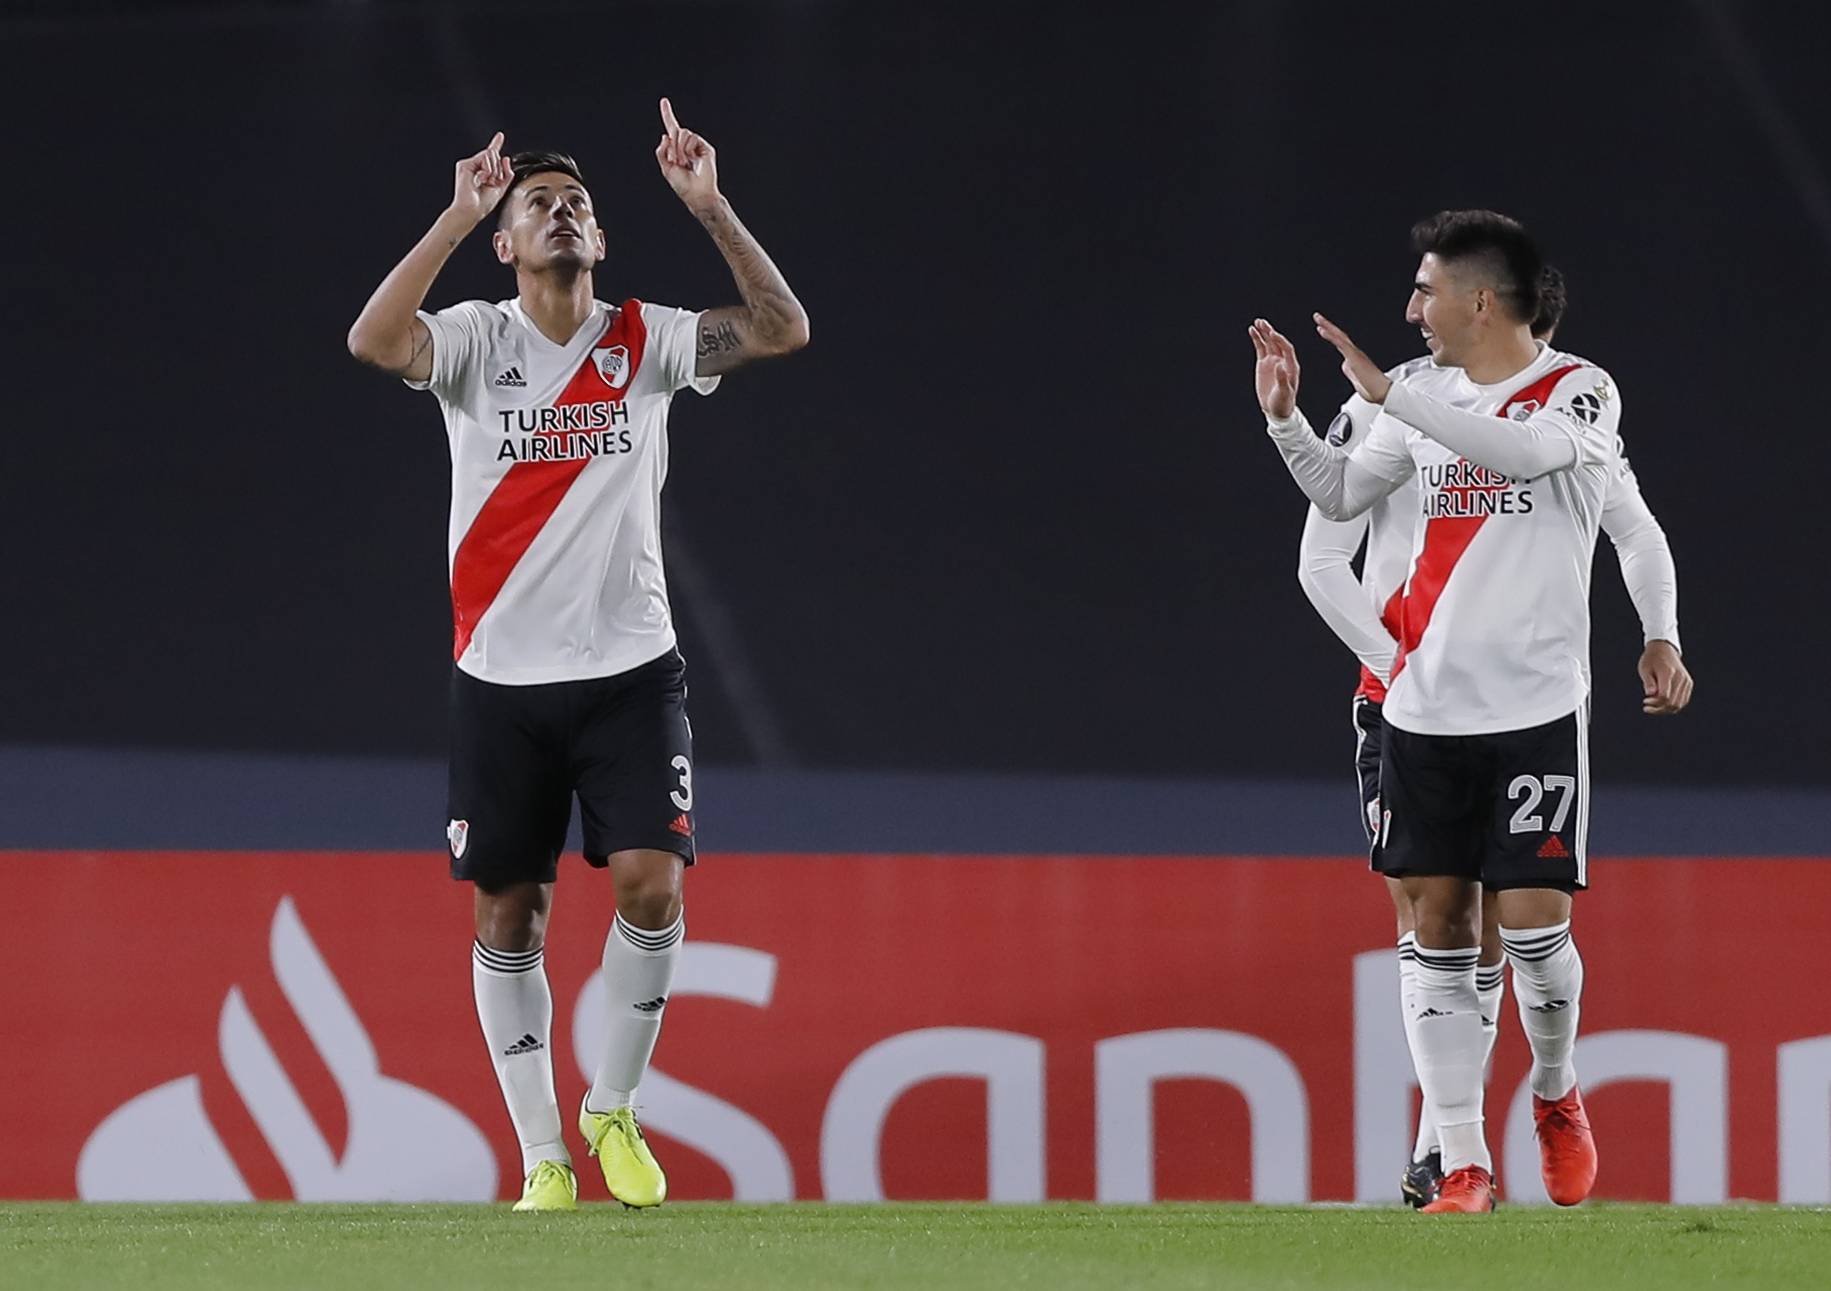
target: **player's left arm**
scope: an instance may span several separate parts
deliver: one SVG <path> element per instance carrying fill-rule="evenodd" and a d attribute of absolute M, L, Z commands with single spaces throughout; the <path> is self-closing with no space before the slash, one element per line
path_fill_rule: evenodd
<path fill-rule="evenodd" d="M 1622 458 L 1618 474 L 1610 483 L 1600 521 L 1615 548 L 1624 580 L 1643 627 L 1644 650 L 1637 667 L 1643 686 L 1643 711 L 1651 715 L 1675 715 L 1689 704 L 1694 682 L 1682 658 L 1678 630 L 1676 569 L 1667 536 L 1642 494 L 1631 466 Z"/>
<path fill-rule="evenodd" d="M 1386 412 L 1474 464 L 1519 479 L 1530 479 L 1583 465 L 1599 465 L 1612 458 L 1620 407 L 1606 374 L 1586 366 L 1563 377 L 1541 407 L 1521 423 L 1455 408 L 1422 394 L 1406 383 L 1395 383 L 1338 327 L 1317 313 L 1317 331 L 1343 355 L 1342 370 L 1363 397 L 1386 407 Z"/>
<path fill-rule="evenodd" d="M 1316 612 L 1356 658 L 1383 682 L 1388 681 L 1395 660 L 1397 643 L 1381 621 L 1351 565 L 1369 530 L 1366 513 L 1349 521 L 1332 521 L 1313 505 L 1309 508 L 1300 542 L 1297 579 L 1301 588 Z"/>
<path fill-rule="evenodd" d="M 664 131 L 655 153 L 658 164 L 671 188 L 711 236 L 732 271 L 743 305 L 709 309 L 699 317 L 695 376 L 716 376 L 757 360 L 785 355 L 806 346 L 810 336 L 808 316 L 779 269 L 738 217 L 718 187 L 715 150 L 706 139 L 679 125 L 668 98 L 659 100 Z"/>

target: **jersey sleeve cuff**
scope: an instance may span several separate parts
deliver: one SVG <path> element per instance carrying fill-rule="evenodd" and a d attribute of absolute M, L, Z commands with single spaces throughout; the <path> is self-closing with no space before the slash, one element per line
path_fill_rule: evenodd
<path fill-rule="evenodd" d="M 1294 409 L 1290 417 L 1281 419 L 1268 416 L 1266 420 L 1266 429 L 1269 434 L 1277 438 L 1286 438 L 1295 437 L 1298 433 L 1313 434 L 1309 423 L 1299 407 Z"/>
<path fill-rule="evenodd" d="M 441 353 L 446 348 L 442 343 L 443 323 L 436 315 L 428 311 L 422 309 L 415 311 L 417 318 L 426 325 L 432 338 L 433 354 L 432 370 L 426 380 L 416 380 L 403 376 L 399 379 L 409 388 L 419 392 L 429 390 L 437 376 Z"/>

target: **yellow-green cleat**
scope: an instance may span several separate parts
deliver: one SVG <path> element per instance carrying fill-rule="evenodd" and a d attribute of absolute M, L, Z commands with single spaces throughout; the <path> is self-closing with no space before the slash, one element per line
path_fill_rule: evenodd
<path fill-rule="evenodd" d="M 627 1207 L 651 1207 L 663 1203 L 667 1192 L 666 1177 L 649 1148 L 632 1109 L 625 1106 L 606 1113 L 594 1112 L 582 1102 L 578 1128 L 589 1144 L 591 1155 L 599 1158 L 607 1187 L 613 1196 Z"/>
<path fill-rule="evenodd" d="M 517 1212 L 573 1211 L 577 1209 L 578 1186 L 576 1176 L 570 1165 L 560 1161 L 546 1160 L 536 1164 L 526 1177 L 522 1195 L 512 1208 Z"/>

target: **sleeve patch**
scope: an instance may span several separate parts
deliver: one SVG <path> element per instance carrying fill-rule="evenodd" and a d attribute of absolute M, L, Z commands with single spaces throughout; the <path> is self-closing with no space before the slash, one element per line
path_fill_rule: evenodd
<path fill-rule="evenodd" d="M 1588 425 L 1595 426 L 1601 417 L 1603 396 L 1599 392 L 1582 392 L 1573 397 L 1568 407 L 1570 414 Z"/>

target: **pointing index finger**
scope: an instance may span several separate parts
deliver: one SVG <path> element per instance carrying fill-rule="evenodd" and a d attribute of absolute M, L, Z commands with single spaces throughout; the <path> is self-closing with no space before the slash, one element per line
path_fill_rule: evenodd
<path fill-rule="evenodd" d="M 664 96 L 659 100 L 660 113 L 667 133 L 671 136 L 678 135 L 681 129 L 668 98 Z"/>

